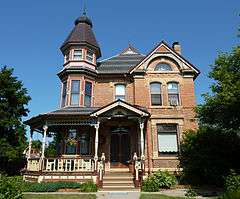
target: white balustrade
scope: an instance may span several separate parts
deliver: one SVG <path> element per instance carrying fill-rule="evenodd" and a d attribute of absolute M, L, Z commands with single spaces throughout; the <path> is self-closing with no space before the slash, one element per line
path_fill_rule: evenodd
<path fill-rule="evenodd" d="M 40 164 L 39 159 L 28 159 L 27 166 L 27 170 L 30 171 L 39 171 L 40 169 Z"/>

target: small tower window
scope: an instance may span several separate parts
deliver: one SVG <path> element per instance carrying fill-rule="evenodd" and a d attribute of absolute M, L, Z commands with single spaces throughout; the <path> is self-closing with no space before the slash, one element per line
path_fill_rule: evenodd
<path fill-rule="evenodd" d="M 115 87 L 115 100 L 122 99 L 120 100 L 125 100 L 125 85 L 123 84 L 116 84 Z"/>
<path fill-rule="evenodd" d="M 82 49 L 76 49 L 78 50 L 74 50 L 73 56 L 73 60 L 82 60 L 83 58 L 83 53 Z"/>
<path fill-rule="evenodd" d="M 80 80 L 72 80 L 71 85 L 71 105 L 77 105 L 77 106 L 79 105 L 79 101 L 80 87 Z"/>
<path fill-rule="evenodd" d="M 87 51 L 87 56 L 86 57 L 87 61 L 91 62 L 92 64 L 93 62 L 93 54 L 94 56 L 93 52 L 89 51 Z"/>
<path fill-rule="evenodd" d="M 86 80 L 85 85 L 85 93 L 84 102 L 84 106 L 89 107 L 91 107 L 92 95 L 92 84 L 91 82 L 87 82 Z"/>
<path fill-rule="evenodd" d="M 172 71 L 172 69 L 170 65 L 165 63 L 161 63 L 157 64 L 154 70 L 157 71 Z"/>

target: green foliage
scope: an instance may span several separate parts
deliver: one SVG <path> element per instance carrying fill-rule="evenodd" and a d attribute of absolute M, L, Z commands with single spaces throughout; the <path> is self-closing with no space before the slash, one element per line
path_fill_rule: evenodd
<path fill-rule="evenodd" d="M 159 191 L 160 188 L 169 188 L 174 185 L 176 184 L 176 180 L 175 176 L 166 171 L 156 171 L 158 172 L 154 173 L 148 177 L 148 178 L 143 181 L 142 185 L 141 190 L 145 192 L 155 192 Z"/>
<path fill-rule="evenodd" d="M 198 194 L 197 193 L 194 189 L 190 188 L 191 189 L 188 189 L 185 195 L 187 198 L 193 198 L 197 196 Z"/>
<path fill-rule="evenodd" d="M 233 170 L 231 170 L 229 175 L 225 178 L 225 188 L 226 192 L 233 192 L 239 190 L 240 190 L 240 175 L 237 175 L 235 171 Z"/>
<path fill-rule="evenodd" d="M 191 131 L 185 132 L 181 145 L 180 165 L 183 169 L 184 178 L 187 183 L 201 185 L 206 184 L 210 184 L 214 185 L 223 186 L 224 182 L 223 176 L 227 175 L 230 169 L 234 169 L 239 173 L 239 165 L 240 153 L 239 155 L 240 147 L 240 138 L 235 134 L 224 133 L 220 130 L 214 129 L 207 127 L 202 127 L 197 131 Z"/>
<path fill-rule="evenodd" d="M 92 182 L 87 182 L 82 184 L 81 183 L 80 190 L 82 192 L 97 192 L 98 188 L 97 189 L 97 185 Z"/>
<path fill-rule="evenodd" d="M 205 103 L 197 108 L 198 117 L 202 125 L 207 125 L 216 128 L 222 129 L 226 131 L 233 131 L 238 132 L 240 129 L 240 116 L 239 112 L 240 108 L 240 52 L 240 46 L 236 46 L 230 53 L 222 53 L 217 57 L 210 73 L 209 72 L 209 77 L 215 81 L 211 87 L 212 95 L 208 94 L 208 93 L 204 95 L 205 99 Z"/>
<path fill-rule="evenodd" d="M 217 198 L 220 199 L 240 199 L 240 189 L 237 190 L 233 191 L 230 191 L 223 194 L 223 196 Z"/>
<path fill-rule="evenodd" d="M 27 94 L 27 90 L 23 87 L 23 83 L 13 76 L 13 69 L 5 67 L 0 69 L 0 133 L 0 170 L 1 172 L 5 172 L 11 175 L 18 173 L 20 169 L 24 164 L 22 161 L 22 153 L 26 146 L 25 128 L 22 122 L 22 116 L 27 116 L 28 110 L 26 107 L 30 99 L 30 98 Z"/>
<path fill-rule="evenodd" d="M 23 191 L 26 192 L 55 192 L 59 190 L 60 189 L 78 189 L 82 192 L 96 192 L 97 190 L 97 185 L 92 182 L 81 183 L 73 182 L 56 182 L 38 183 L 27 183 L 25 182 L 23 186 Z"/>
<path fill-rule="evenodd" d="M 21 188 L 22 182 L 19 177 L 8 177 L 1 175 L 0 176 L 0 199 L 22 199 L 23 197 Z"/>

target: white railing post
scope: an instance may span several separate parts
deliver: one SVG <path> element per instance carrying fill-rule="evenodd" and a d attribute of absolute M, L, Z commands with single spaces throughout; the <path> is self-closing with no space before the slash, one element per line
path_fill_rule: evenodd
<path fill-rule="evenodd" d="M 141 159 L 144 159 L 144 122 L 142 121 L 140 121 L 140 135 L 141 149 Z"/>
<path fill-rule="evenodd" d="M 33 129 L 31 129 L 30 132 L 29 137 L 29 141 L 28 154 L 28 159 L 32 158 L 31 157 L 32 144 L 33 134 Z"/>
<path fill-rule="evenodd" d="M 95 133 L 96 131 L 95 136 L 95 151 L 94 160 L 95 164 L 94 167 L 96 172 L 97 168 L 98 156 L 98 149 L 99 135 L 99 127 L 100 123 L 98 120 L 97 124 L 94 125 L 95 129 Z"/>
<path fill-rule="evenodd" d="M 47 130 L 48 130 L 48 126 L 46 125 L 43 126 L 44 133 L 43 134 L 42 147 L 42 151 L 41 158 L 43 159 L 45 156 L 44 152 L 45 153 L 46 138 Z"/>

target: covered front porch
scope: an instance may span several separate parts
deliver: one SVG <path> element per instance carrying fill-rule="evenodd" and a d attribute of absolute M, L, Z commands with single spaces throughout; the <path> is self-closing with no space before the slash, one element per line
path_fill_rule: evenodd
<path fill-rule="evenodd" d="M 125 102 L 118 100 L 104 107 L 100 108 L 69 107 L 32 118 L 26 122 L 31 128 L 27 158 L 28 162 L 24 174 L 25 181 L 77 181 L 79 182 L 91 180 L 101 186 L 104 178 L 104 174 L 113 170 L 122 168 L 134 175 L 135 186 L 139 185 L 139 173 L 144 174 L 145 168 L 145 152 L 144 148 L 145 136 L 145 129 L 147 120 L 149 113 L 142 108 L 133 106 Z M 34 132 L 38 132 L 42 134 L 42 149 L 39 157 L 35 157 L 31 152 L 32 146 L 32 139 Z M 48 136 L 53 136 L 56 143 L 56 156 L 52 157 L 46 156 L 45 152 L 46 146 L 46 140 Z"/>

